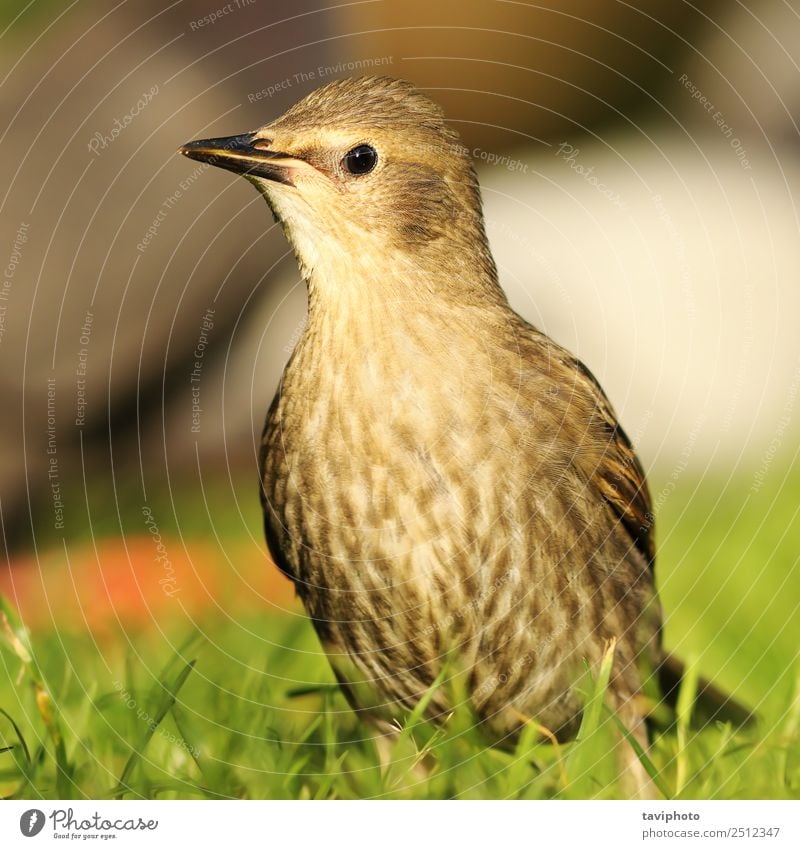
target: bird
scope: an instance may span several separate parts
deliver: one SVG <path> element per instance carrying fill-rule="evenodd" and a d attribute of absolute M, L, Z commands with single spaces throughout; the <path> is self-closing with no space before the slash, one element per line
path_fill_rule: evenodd
<path fill-rule="evenodd" d="M 345 696 L 360 716 L 386 730 L 429 694 L 428 715 L 443 722 L 452 708 L 445 688 L 430 689 L 455 657 L 477 725 L 495 746 L 513 741 L 527 721 L 535 721 L 556 740 L 571 740 L 579 729 L 585 701 L 584 670 L 596 671 L 612 645 L 614 662 L 608 687 L 609 704 L 635 741 L 648 746 L 646 695 L 658 669 L 673 670 L 662 644 L 662 611 L 654 581 L 654 516 L 643 467 L 600 384 L 584 364 L 513 310 L 501 286 L 486 234 L 479 183 L 470 153 L 437 104 L 408 81 L 387 77 L 355 77 L 325 83 L 255 132 L 186 143 L 179 153 L 244 176 L 262 194 L 294 252 L 308 291 L 308 322 L 286 366 L 266 418 L 260 449 L 260 491 L 267 545 L 273 561 L 293 581 Z"/>

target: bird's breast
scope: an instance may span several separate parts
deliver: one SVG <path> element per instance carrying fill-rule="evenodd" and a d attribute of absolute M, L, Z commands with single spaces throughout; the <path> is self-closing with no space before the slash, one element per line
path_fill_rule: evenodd
<path fill-rule="evenodd" d="M 512 604 L 512 571 L 531 560 L 534 523 L 543 539 L 554 539 L 552 532 L 564 514 L 563 490 L 548 484 L 542 468 L 565 470 L 549 456 L 552 439 L 543 433 L 538 437 L 529 394 L 536 391 L 535 380 L 528 379 L 522 391 L 517 363 L 486 355 L 485 346 L 428 350 L 387 344 L 391 357 L 373 355 L 364 346 L 328 369 L 313 368 L 301 357 L 291 363 L 265 428 L 263 480 L 270 534 L 313 616 L 381 618 L 381 610 L 407 609 L 424 622 L 467 609 L 474 599 L 492 596 L 495 606 Z"/>
<path fill-rule="evenodd" d="M 602 453 L 578 390 L 552 392 L 553 374 L 523 354 L 486 353 L 476 346 L 464 352 L 454 346 L 447 356 L 373 356 L 365 347 L 328 367 L 294 357 L 266 423 L 263 450 L 263 487 L 270 548 L 291 575 L 336 668 L 351 663 L 387 697 L 411 705 L 437 674 L 442 658 L 453 648 L 488 682 L 504 675 L 511 693 L 528 681 L 530 698 L 562 685 L 561 678 L 592 634 L 617 633 L 613 617 L 619 588 L 632 586 L 641 565 L 603 503 L 590 493 L 575 461 L 576 451 Z M 526 659 L 511 676 L 507 658 Z M 500 690 L 489 686 L 478 701 Z M 494 656 L 501 645 L 507 660 Z"/>
<path fill-rule="evenodd" d="M 393 587 L 424 572 L 426 580 L 447 584 L 452 569 L 463 571 L 463 561 L 477 561 L 501 494 L 526 485 L 524 471 L 515 460 L 525 424 L 512 404 L 501 404 L 491 371 L 471 354 L 430 357 L 412 348 L 405 352 L 394 344 L 390 361 L 362 349 L 334 368 L 314 371 L 300 359 L 291 365 L 265 428 L 264 471 L 265 494 L 282 526 L 281 543 L 290 550 L 300 578 L 334 587 L 366 582 L 371 585 Z"/>

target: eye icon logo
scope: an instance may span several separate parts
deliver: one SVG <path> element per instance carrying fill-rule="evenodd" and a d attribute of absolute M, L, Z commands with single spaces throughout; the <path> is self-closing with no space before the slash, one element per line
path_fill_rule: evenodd
<path fill-rule="evenodd" d="M 35 809 L 31 809 L 24 812 L 20 819 L 20 829 L 22 834 L 28 837 L 32 837 L 38 835 L 44 827 L 45 821 L 45 815 L 41 810 Z"/>

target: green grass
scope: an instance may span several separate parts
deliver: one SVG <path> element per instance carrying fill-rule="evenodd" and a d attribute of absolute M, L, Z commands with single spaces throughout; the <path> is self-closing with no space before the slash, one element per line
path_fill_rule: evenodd
<path fill-rule="evenodd" d="M 614 753 L 620 734 L 605 699 L 604 674 L 583 681 L 588 703 L 576 742 L 554 746 L 530 722 L 512 753 L 485 746 L 465 706 L 436 728 L 423 720 L 421 709 L 409 715 L 387 758 L 381 758 L 368 731 L 345 705 L 305 616 L 248 613 L 244 618 L 206 616 L 199 631 L 182 616 L 138 631 L 123 627 L 96 640 L 84 634 L 45 632 L 29 635 L 9 607 L 0 630 L 0 795 L 21 798 L 220 798 L 618 798 L 625 795 Z M 745 471 L 732 481 L 680 479 L 659 513 L 659 582 L 667 616 L 666 643 L 692 663 L 673 727 L 655 736 L 648 751 L 638 753 L 664 796 L 672 798 L 800 798 L 800 668 L 798 664 L 798 562 L 800 467 L 778 466 L 756 490 Z M 713 678 L 759 712 L 759 724 L 739 731 L 720 723 L 698 730 L 690 722 L 697 674 Z M 465 703 L 457 675 L 439 681 L 456 704 Z M 218 503 L 214 525 L 235 536 L 240 519 L 228 521 Z"/>

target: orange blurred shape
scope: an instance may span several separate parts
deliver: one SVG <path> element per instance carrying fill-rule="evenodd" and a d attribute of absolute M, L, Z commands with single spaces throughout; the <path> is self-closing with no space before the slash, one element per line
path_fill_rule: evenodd
<path fill-rule="evenodd" d="M 243 541 L 221 548 L 214 540 L 166 538 L 159 544 L 146 535 L 73 543 L 62 549 L 51 549 L 38 556 L 16 557 L 0 575 L 0 591 L 18 610 L 24 625 L 35 630 L 57 629 L 101 633 L 115 626 L 140 627 L 168 625 L 172 618 L 193 620 L 216 613 L 235 619 L 245 613 L 272 613 L 295 608 L 293 587 L 254 542 Z"/>

